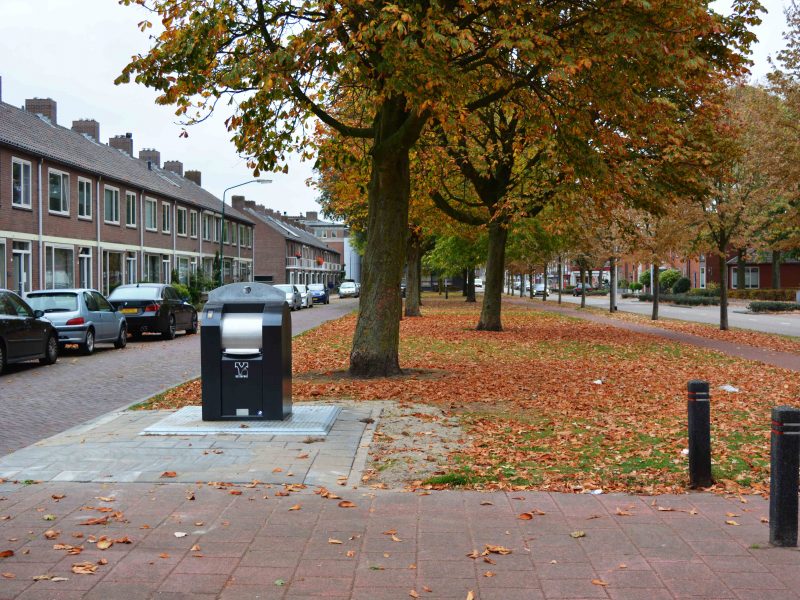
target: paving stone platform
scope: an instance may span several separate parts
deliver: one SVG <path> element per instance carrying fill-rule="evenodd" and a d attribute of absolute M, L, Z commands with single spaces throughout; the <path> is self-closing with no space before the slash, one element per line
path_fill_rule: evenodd
<path fill-rule="evenodd" d="M 159 421 L 145 428 L 139 435 L 189 435 L 232 434 L 245 436 L 270 434 L 278 436 L 297 435 L 327 436 L 340 411 L 340 407 L 333 405 L 295 405 L 290 416 L 282 421 L 202 421 L 202 406 L 187 406 L 167 415 Z"/>
<path fill-rule="evenodd" d="M 174 413 L 170 411 L 130 411 L 114 412 L 0 458 L 0 479 L 66 482 L 164 482 L 163 472 L 175 472 L 175 482 L 218 481 L 241 483 L 256 481 L 271 483 L 303 483 L 311 485 L 334 485 L 342 477 L 358 479 L 365 463 L 374 428 L 382 407 L 381 403 L 350 404 L 333 407 L 337 416 L 326 435 L 278 435 L 252 431 L 253 422 L 247 422 L 248 427 L 223 434 L 155 436 L 139 434 Z"/>

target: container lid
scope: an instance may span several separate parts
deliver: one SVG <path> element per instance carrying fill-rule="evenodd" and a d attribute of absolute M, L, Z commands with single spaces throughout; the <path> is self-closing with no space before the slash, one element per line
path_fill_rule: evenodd
<path fill-rule="evenodd" d="M 262 303 L 270 305 L 281 305 L 286 302 L 286 294 L 273 286 L 268 284 L 256 282 L 239 282 L 222 286 L 211 290 L 208 294 L 208 302 L 215 304 L 243 304 Z"/>

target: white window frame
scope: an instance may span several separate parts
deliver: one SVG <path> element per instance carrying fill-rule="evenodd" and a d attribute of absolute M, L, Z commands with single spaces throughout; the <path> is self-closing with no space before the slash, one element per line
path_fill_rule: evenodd
<path fill-rule="evenodd" d="M 48 213 L 56 215 L 69 216 L 70 200 L 70 194 L 69 173 L 56 169 L 48 168 L 47 189 L 47 201 Z M 61 181 L 61 190 L 62 194 L 61 201 L 61 210 L 53 210 L 50 204 L 51 200 L 50 193 L 50 177 L 55 175 L 59 177 Z"/>
<path fill-rule="evenodd" d="M 138 252 L 126 252 L 124 258 L 123 279 L 126 284 L 138 283 Z M 129 267 L 133 264 L 133 278 L 129 280 Z"/>
<path fill-rule="evenodd" d="M 222 225 L 222 221 L 220 217 L 212 216 L 213 223 L 212 236 L 212 241 L 219 244 L 221 233 Z"/>
<path fill-rule="evenodd" d="M 7 272 L 8 264 L 7 262 L 9 259 L 7 252 L 7 247 L 5 239 L 0 239 L 0 265 L 2 265 L 0 268 L 0 288 L 7 288 Z"/>
<path fill-rule="evenodd" d="M 138 202 L 137 193 L 126 191 L 126 204 L 125 223 L 127 228 L 137 228 L 138 218 Z M 131 220 L 131 214 L 133 218 Z"/>
<path fill-rule="evenodd" d="M 103 218 L 105 224 L 119 225 L 120 201 L 120 189 L 112 186 L 104 185 L 103 198 Z M 106 203 L 106 196 L 108 192 L 111 192 L 112 198 L 112 213 L 116 213 L 109 216 L 108 211 L 108 207 Z"/>
<path fill-rule="evenodd" d="M 194 210 L 190 210 L 189 215 L 189 237 L 196 239 L 198 236 L 198 213 Z"/>
<path fill-rule="evenodd" d="M 79 287 L 92 288 L 93 273 L 92 264 L 92 247 L 79 247 L 78 253 L 77 270 L 77 280 Z M 87 281 L 85 282 L 81 282 L 83 264 L 88 258 Z M 87 285 L 83 286 L 79 284 L 86 283 Z"/>
<path fill-rule="evenodd" d="M 158 232 L 158 203 L 154 198 L 146 197 L 145 200 L 145 209 L 144 222 L 146 230 L 152 232 Z M 148 211 L 148 207 L 152 207 L 152 212 L 154 219 L 154 225 L 155 226 L 151 227 L 147 217 Z"/>
<path fill-rule="evenodd" d="M 162 201 L 161 206 L 162 223 L 161 232 L 165 234 L 171 233 L 172 215 L 172 204 L 167 202 Z"/>
<path fill-rule="evenodd" d="M 77 181 L 78 197 L 78 204 L 77 213 L 78 219 L 92 221 L 93 191 L 93 182 L 89 179 L 79 176 Z M 84 202 L 82 207 L 82 186 L 87 193 L 88 202 Z M 85 208 L 87 212 L 82 212 Z"/>
<path fill-rule="evenodd" d="M 176 207 L 176 235 L 183 237 L 187 237 L 188 215 L 188 210 L 184 207 Z M 183 226 L 181 229 L 181 221 L 183 221 Z M 181 220 L 181 216 L 183 217 Z"/>
<path fill-rule="evenodd" d="M 208 214 L 204 213 L 202 216 L 202 239 L 205 241 L 211 241 L 213 233 L 213 215 Z"/>
<path fill-rule="evenodd" d="M 32 210 L 31 201 L 31 197 L 32 163 L 29 161 L 12 157 L 12 166 L 10 182 L 11 190 L 12 207 L 21 209 Z M 15 202 L 14 197 L 14 178 L 13 173 L 15 164 L 20 166 L 21 186 L 21 202 Z M 28 170 L 28 177 L 25 182 L 25 169 L 26 165 Z"/>
<path fill-rule="evenodd" d="M 75 287 L 75 251 L 74 246 L 70 245 L 47 243 L 44 248 L 45 248 L 44 266 L 45 271 L 44 276 L 45 289 L 67 289 Z M 50 275 L 50 281 L 48 286 L 48 257 L 50 260 L 51 268 L 54 264 L 54 250 L 63 250 L 68 251 L 71 255 L 72 279 L 64 288 L 57 288 L 53 287 L 54 281 L 55 280 L 54 273 Z"/>

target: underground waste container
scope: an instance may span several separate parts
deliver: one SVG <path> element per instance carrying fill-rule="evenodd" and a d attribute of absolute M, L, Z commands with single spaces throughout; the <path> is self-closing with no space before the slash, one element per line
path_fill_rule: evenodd
<path fill-rule="evenodd" d="M 202 402 L 202 417 L 204 421 L 235 420 L 283 420 L 291 416 L 291 319 L 285 293 L 267 284 L 252 282 L 244 282 L 225 285 L 211 291 L 202 312 L 201 346 Z"/>

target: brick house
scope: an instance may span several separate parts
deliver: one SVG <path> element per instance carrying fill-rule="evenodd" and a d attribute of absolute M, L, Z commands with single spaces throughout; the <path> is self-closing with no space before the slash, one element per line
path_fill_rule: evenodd
<path fill-rule="evenodd" d="M 108 145 L 100 142 L 99 124 L 93 120 L 74 121 L 71 129 L 57 125 L 56 102 L 50 99 L 31 99 L 22 109 L 0 102 L 0 285 L 24 293 L 39 289 L 74 287 L 93 287 L 107 293 L 119 284 L 144 281 L 171 282 L 173 269 L 178 271 L 180 281 L 185 283 L 199 268 L 211 277 L 215 254 L 223 237 L 225 280 L 251 280 L 253 257 L 252 221 L 235 210 L 226 210 L 223 227 L 221 201 L 201 187 L 201 174 L 197 171 L 184 171 L 180 161 L 160 162 L 160 154 L 154 149 L 143 149 L 135 159 L 131 133 L 111 138 Z"/>
<path fill-rule="evenodd" d="M 249 218 L 255 223 L 254 234 L 258 242 L 255 251 L 254 280 L 273 284 L 288 283 L 308 284 L 313 283 L 338 284 L 343 276 L 340 252 L 332 248 L 288 217 L 249 200 L 242 196 L 232 196 L 232 204 L 235 209 Z"/>
<path fill-rule="evenodd" d="M 329 247 L 339 252 L 343 261 L 344 277 L 360 283 L 361 277 L 361 256 L 352 244 L 349 227 L 345 224 L 327 221 L 319 219 L 318 211 L 308 211 L 303 215 L 286 217 L 307 229 Z"/>

